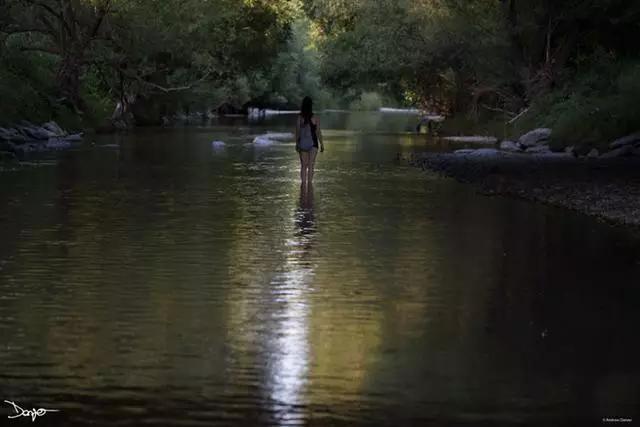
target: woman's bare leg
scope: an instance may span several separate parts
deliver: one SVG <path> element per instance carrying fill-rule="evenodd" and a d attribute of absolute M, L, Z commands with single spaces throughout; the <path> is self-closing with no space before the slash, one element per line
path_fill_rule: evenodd
<path fill-rule="evenodd" d="M 300 175 L 302 186 L 306 186 L 307 180 L 307 171 L 309 164 L 309 156 L 310 156 L 309 152 L 300 151 L 299 153 L 300 157 L 301 164 Z"/>
<path fill-rule="evenodd" d="M 315 163 L 318 150 L 317 148 L 312 148 L 309 155 L 308 167 L 309 169 L 308 176 L 308 180 L 310 184 L 311 184 L 313 180 Z"/>

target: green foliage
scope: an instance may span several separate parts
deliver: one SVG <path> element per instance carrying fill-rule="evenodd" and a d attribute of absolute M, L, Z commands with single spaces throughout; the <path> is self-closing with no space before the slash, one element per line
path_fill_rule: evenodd
<path fill-rule="evenodd" d="M 260 80 L 259 74 L 269 68 L 273 59 L 282 51 L 290 37 L 292 23 L 300 14 L 298 2 L 294 0 L 211 0 L 207 2 L 196 0 L 106 0 L 74 1 L 42 0 L 38 2 L 15 0 L 3 8 L 0 51 L 13 46 L 19 52 L 26 50 L 46 51 L 51 58 L 50 87 L 33 89 L 55 99 L 64 97 L 83 113 L 84 120 L 92 124 L 100 116 L 106 117 L 116 102 L 142 100 L 141 104 L 152 106 L 155 113 L 170 112 L 176 105 L 212 107 L 209 95 L 240 104 L 254 96 L 256 90 L 264 91 L 268 84 Z M 51 113 L 51 106 L 39 105 L 25 108 L 25 115 L 32 118 L 38 112 Z M 20 53 L 27 62 L 34 57 Z M 16 91 L 15 98 L 19 101 L 22 97 Z M 148 117 L 152 123 L 160 118 Z"/>
<path fill-rule="evenodd" d="M 374 111 L 379 109 L 384 106 L 383 97 L 379 93 L 375 92 L 363 92 L 357 100 L 353 101 L 350 105 L 350 110 L 369 111 Z"/>
<path fill-rule="evenodd" d="M 640 130 L 640 113 L 636 107 L 640 91 L 640 63 L 637 59 L 629 60 L 617 59 L 599 52 L 581 64 L 579 72 L 562 86 L 534 100 L 529 111 L 513 128 L 511 133 L 516 136 L 535 127 L 543 126 L 553 128 L 551 144 L 553 148 L 559 150 L 567 146 L 574 146 L 606 150 L 612 140 Z"/>
<path fill-rule="evenodd" d="M 461 126 L 491 129 L 528 106 L 529 112 L 502 133 L 507 137 L 543 125 L 554 127 L 554 144 L 569 140 L 594 145 L 639 127 L 634 103 L 639 91 L 637 64 L 640 52 L 636 39 L 640 0 L 586 0 L 581 2 L 538 0 L 265 0 L 81 0 L 14 0 L 2 3 L 4 12 L 0 18 L 0 70 L 1 120 L 59 117 L 70 122 L 78 107 L 85 123 L 93 124 L 108 116 L 116 102 L 134 103 L 150 124 L 180 108 L 188 111 L 212 109 L 224 101 L 239 107 L 248 101 L 297 108 L 303 95 L 312 95 L 318 108 L 344 106 L 368 111 L 401 99 L 405 105 L 458 116 Z M 72 109 L 59 102 L 62 97 L 72 102 Z"/>
<path fill-rule="evenodd" d="M 640 52 L 635 42 L 640 11 L 640 1 L 600 0 L 583 1 L 507 0 L 491 2 L 482 0 L 330 0 L 305 0 L 305 9 L 319 27 L 317 43 L 323 56 L 322 73 L 325 80 L 333 87 L 344 92 L 354 89 L 365 90 L 384 83 L 387 92 L 412 104 L 457 117 L 460 127 L 477 130 L 502 128 L 503 137 L 515 136 L 532 128 L 546 125 L 554 128 L 554 144 L 560 140 L 596 144 L 640 127 L 633 103 L 637 96 L 637 72 L 634 66 L 622 65 L 622 58 L 639 58 Z M 512 126 L 505 126 L 506 120 L 528 107 L 530 111 Z"/>
<path fill-rule="evenodd" d="M 503 70 L 503 64 L 497 67 L 488 60 L 504 49 L 507 44 L 496 20 L 500 8 L 492 2 L 470 1 L 460 8 L 448 1 L 397 1 L 387 0 L 381 1 L 365 0 L 348 2 L 338 21 L 333 20 L 336 11 L 322 2 L 309 0 L 306 5 L 319 23 L 319 45 L 323 54 L 323 75 L 326 81 L 343 92 L 355 87 L 366 90 L 384 83 L 385 95 L 415 103 L 436 110 L 452 109 L 465 102 L 464 95 L 470 97 L 468 84 L 475 82 L 482 73 L 488 81 Z"/>
<path fill-rule="evenodd" d="M 254 95 L 266 97 L 268 101 L 282 105 L 287 105 L 291 108 L 298 108 L 300 102 L 304 96 L 311 96 L 318 108 L 329 107 L 333 104 L 332 96 L 325 88 L 320 76 L 320 58 L 319 53 L 311 38 L 310 32 L 311 22 L 306 19 L 298 19 L 292 26 L 290 38 L 284 47 L 277 56 L 267 71 L 261 75 L 263 86 L 254 85 Z"/>
<path fill-rule="evenodd" d="M 23 53 L 12 47 L 0 51 L 0 125 L 11 125 L 18 121 L 26 119 L 35 122 L 43 122 L 53 119 L 58 121 L 61 125 L 79 129 L 78 121 L 67 106 L 58 102 L 54 96 L 55 90 L 53 69 L 55 69 L 56 60 L 49 55 L 37 53 Z"/>
<path fill-rule="evenodd" d="M 553 144 L 562 146 L 579 144 L 605 149 L 612 140 L 640 130 L 640 111 L 636 108 L 640 93 L 640 61 L 627 64 L 614 64 L 604 73 L 590 72 L 580 77 L 565 91 L 567 95 L 562 99 L 552 104 L 547 114 L 543 115 L 547 123 L 554 129 Z"/>
<path fill-rule="evenodd" d="M 109 117 L 113 113 L 114 107 L 114 103 L 108 87 L 105 84 L 98 70 L 94 68 L 90 68 L 86 73 L 82 82 L 81 91 L 81 95 L 86 103 L 85 117 L 83 117 L 83 121 L 89 126 L 94 127 L 101 125 L 105 117 Z"/>
<path fill-rule="evenodd" d="M 46 119 L 50 108 L 47 97 L 48 89 L 46 82 L 41 75 L 43 67 L 42 61 L 36 59 L 31 63 L 24 57 L 13 52 L 4 51 L 0 57 L 0 124 L 7 125 L 20 119 L 29 118 L 36 120 Z"/>

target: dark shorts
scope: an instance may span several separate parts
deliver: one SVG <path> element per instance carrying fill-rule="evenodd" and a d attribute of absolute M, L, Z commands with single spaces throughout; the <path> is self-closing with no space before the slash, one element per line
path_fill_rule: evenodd
<path fill-rule="evenodd" d="M 309 149 L 308 150 L 304 150 L 298 147 L 296 148 L 298 152 L 312 152 L 315 148 L 317 151 L 318 147 L 315 145 L 313 146 Z"/>

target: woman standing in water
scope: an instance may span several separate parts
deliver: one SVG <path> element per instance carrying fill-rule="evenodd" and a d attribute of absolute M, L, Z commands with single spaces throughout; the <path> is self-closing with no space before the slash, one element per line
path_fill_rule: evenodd
<path fill-rule="evenodd" d="M 300 113 L 297 119 L 295 132 L 296 148 L 300 156 L 301 166 L 300 174 L 302 186 L 306 186 L 308 182 L 310 185 L 313 179 L 315 162 L 318 150 L 324 152 L 324 146 L 319 121 L 313 114 L 312 98 L 306 96 L 302 102 Z"/>

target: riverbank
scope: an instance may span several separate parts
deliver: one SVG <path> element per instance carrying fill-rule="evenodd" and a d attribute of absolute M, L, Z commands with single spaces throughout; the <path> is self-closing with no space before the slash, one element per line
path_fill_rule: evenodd
<path fill-rule="evenodd" d="M 513 196 L 575 210 L 616 224 L 636 227 L 640 226 L 640 159 L 633 157 L 602 159 L 577 158 L 563 154 L 537 155 L 509 153 L 492 150 L 470 150 L 456 153 L 424 153 L 414 156 L 408 161 L 415 166 L 430 170 L 476 186 L 482 194 Z"/>
<path fill-rule="evenodd" d="M 11 162 L 23 156 L 27 153 L 53 151 L 69 149 L 82 143 L 83 139 L 83 132 L 72 134 L 63 129 L 54 121 L 46 122 L 39 126 L 27 121 L 22 121 L 13 127 L 0 127 L 0 161 L 6 162 L 7 161 Z"/>

